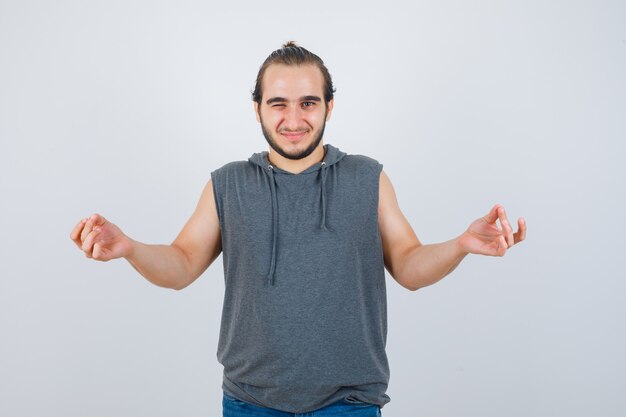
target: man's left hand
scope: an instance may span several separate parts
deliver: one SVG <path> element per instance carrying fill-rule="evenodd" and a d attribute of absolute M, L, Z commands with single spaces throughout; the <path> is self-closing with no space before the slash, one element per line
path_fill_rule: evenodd
<path fill-rule="evenodd" d="M 458 239 L 458 243 L 464 252 L 492 256 L 504 256 L 508 249 L 514 245 L 524 240 L 526 235 L 526 221 L 522 218 L 518 218 L 518 230 L 514 234 L 512 228 L 508 220 L 503 206 L 496 204 L 488 214 L 474 221 L 469 227 Z M 500 227 L 496 224 L 499 219 Z"/>

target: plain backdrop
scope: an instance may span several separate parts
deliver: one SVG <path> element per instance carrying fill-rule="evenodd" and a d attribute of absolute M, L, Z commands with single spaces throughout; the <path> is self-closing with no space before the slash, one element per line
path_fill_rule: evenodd
<path fill-rule="evenodd" d="M 360 2 L 62 1 L 0 0 L 0 415 L 10 417 L 221 416 L 221 369 L 216 353 L 224 286 L 221 256 L 194 284 L 179 292 L 151 285 L 124 260 L 102 263 L 85 258 L 68 237 L 77 220 L 97 211 L 118 225 L 131 237 L 147 243 L 171 243 L 192 213 L 211 170 L 268 148 L 254 116 L 250 94 L 257 70 L 269 53 L 291 39 L 324 58 L 337 88 L 335 109 L 324 139 L 348 153 L 368 155 L 380 161 L 395 186 L 401 208 L 424 244 L 455 238 L 496 203 L 503 203 L 511 220 L 526 217 L 528 238 L 502 258 L 470 256 L 441 283 L 412 293 L 387 276 L 389 324 L 387 350 L 392 374 L 383 416 L 473 417 L 588 416 L 618 417 L 626 414 L 626 283 L 624 270 L 626 95 L 626 4 L 622 1 L 449 1 Z"/>

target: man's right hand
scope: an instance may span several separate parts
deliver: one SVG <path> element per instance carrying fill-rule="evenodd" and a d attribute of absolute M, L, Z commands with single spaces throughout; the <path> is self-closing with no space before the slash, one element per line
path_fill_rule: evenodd
<path fill-rule="evenodd" d="M 105 261 L 130 255 L 133 247 L 133 241 L 128 237 L 114 224 L 108 221 L 102 216 L 98 214 L 94 214 L 89 217 L 81 220 L 74 228 L 69 236 L 81 250 L 85 253 L 86 257 L 101 261 Z"/>
<path fill-rule="evenodd" d="M 206 269 L 221 253 L 221 232 L 217 210 L 213 193 L 212 182 L 209 180 L 203 191 L 195 211 L 172 244 L 168 245 L 154 244 L 145 244 L 128 237 L 115 225 L 96 213 L 78 223 L 69 236 L 88 258 L 104 261 L 123 257 L 143 276 L 155 285 L 179 290 L 189 285 L 203 273 Z"/>

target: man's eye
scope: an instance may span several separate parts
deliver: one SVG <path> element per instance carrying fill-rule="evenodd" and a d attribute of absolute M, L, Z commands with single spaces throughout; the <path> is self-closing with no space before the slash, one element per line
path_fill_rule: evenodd
<path fill-rule="evenodd" d="M 303 107 L 311 107 L 316 104 L 315 103 L 311 101 L 307 102 L 303 102 Z"/>
<path fill-rule="evenodd" d="M 273 108 L 280 107 L 285 107 L 285 104 L 276 104 L 272 105 Z"/>

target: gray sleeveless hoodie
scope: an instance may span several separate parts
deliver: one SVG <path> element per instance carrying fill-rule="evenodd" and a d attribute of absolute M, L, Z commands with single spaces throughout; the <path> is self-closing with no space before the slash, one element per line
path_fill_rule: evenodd
<path fill-rule="evenodd" d="M 382 248 L 378 227 L 378 192 L 381 164 L 367 156 L 349 155 L 330 145 L 325 145 L 325 159 L 296 175 L 269 164 L 267 152 L 255 153 L 246 161 L 231 162 L 211 173 L 221 230 L 225 284 L 225 293 L 217 353 L 218 361 L 224 366 L 223 389 L 229 395 L 246 402 L 292 413 L 306 413 L 347 397 L 382 406 L 391 400 L 386 394 L 389 378 L 389 367 L 385 351 L 387 328 L 386 291 Z"/>

